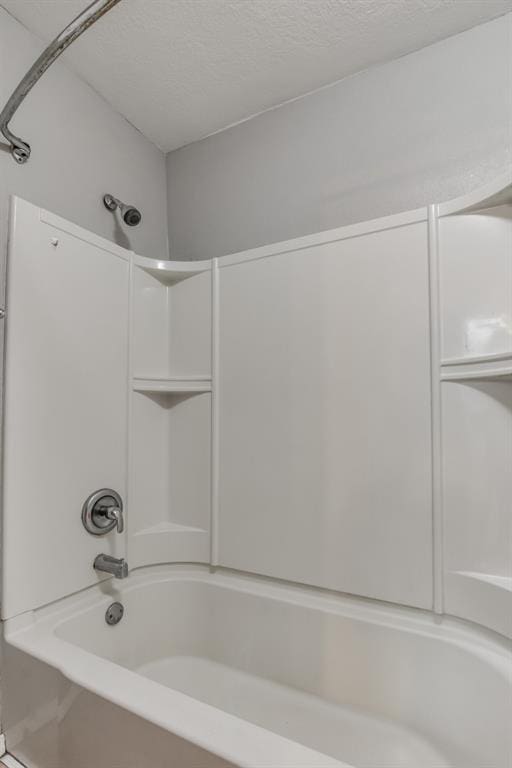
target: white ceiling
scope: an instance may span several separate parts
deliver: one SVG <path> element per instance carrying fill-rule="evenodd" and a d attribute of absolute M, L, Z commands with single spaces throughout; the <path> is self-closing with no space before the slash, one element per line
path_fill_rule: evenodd
<path fill-rule="evenodd" d="M 512 0 L 123 0 L 72 45 L 65 55 L 69 64 L 138 129 L 166 152 L 187 144 L 272 107 L 382 61 L 393 59 L 512 10 Z M 0 0 L 4 8 L 47 42 L 87 5 L 88 0 Z"/>

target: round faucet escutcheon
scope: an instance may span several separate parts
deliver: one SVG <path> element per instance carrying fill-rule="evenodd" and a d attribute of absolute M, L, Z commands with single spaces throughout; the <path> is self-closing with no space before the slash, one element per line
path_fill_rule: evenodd
<path fill-rule="evenodd" d="M 89 495 L 84 503 L 81 516 L 83 525 L 87 532 L 93 535 L 98 536 L 106 535 L 116 529 L 118 533 L 122 533 L 124 529 L 123 506 L 123 502 L 121 496 L 114 490 L 105 488 L 96 491 Z"/>

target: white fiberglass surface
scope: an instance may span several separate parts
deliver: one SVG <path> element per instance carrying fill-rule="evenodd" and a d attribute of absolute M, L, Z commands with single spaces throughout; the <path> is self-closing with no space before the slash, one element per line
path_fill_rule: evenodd
<path fill-rule="evenodd" d="M 237 716 L 351 764 L 371 768 L 412 768 L 416 766 L 447 766 L 452 764 L 448 756 L 443 754 L 425 739 L 411 730 L 352 708 L 340 706 L 300 690 L 265 679 L 203 657 L 172 656 L 142 666 L 138 671 L 148 678 Z"/>
<path fill-rule="evenodd" d="M 105 601 L 61 622 L 56 629 L 57 636 L 165 686 L 332 757 L 357 766 L 407 768 L 508 766 L 510 744 L 506 719 L 512 689 L 506 650 L 489 642 L 471 648 L 464 630 L 449 630 L 446 639 L 430 618 L 419 614 L 252 580 L 199 573 L 135 582 L 116 595 L 125 605 L 125 617 L 117 627 L 108 627 L 104 621 Z"/>

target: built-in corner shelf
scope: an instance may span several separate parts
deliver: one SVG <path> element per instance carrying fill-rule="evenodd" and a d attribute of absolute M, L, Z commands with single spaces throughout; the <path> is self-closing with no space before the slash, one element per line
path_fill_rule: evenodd
<path fill-rule="evenodd" d="M 494 575 L 480 572 L 466 571 L 459 571 L 457 575 L 489 584 L 495 588 L 512 594 L 512 576 L 506 576 Z"/>
<path fill-rule="evenodd" d="M 134 265 L 156 278 L 162 283 L 166 285 L 170 285 L 204 272 L 211 271 L 211 261 L 183 262 L 175 261 L 157 260 L 137 255 L 134 255 L 133 260 Z"/>
<path fill-rule="evenodd" d="M 134 533 L 134 536 L 140 536 L 165 534 L 170 533 L 193 533 L 208 534 L 206 530 L 200 528 L 188 526 L 176 523 L 164 521 Z"/>
<path fill-rule="evenodd" d="M 211 392 L 211 379 L 203 378 L 193 378 L 189 379 L 179 378 L 142 378 L 134 377 L 132 380 L 132 389 L 136 392 L 148 394 L 176 394 L 199 393 Z"/>
<path fill-rule="evenodd" d="M 512 352 L 485 355 L 477 357 L 460 358 L 444 360 L 441 365 L 441 381 L 456 381 L 479 380 L 512 381 Z"/>
<path fill-rule="evenodd" d="M 131 537 L 129 554 L 132 561 L 139 565 L 173 562 L 208 562 L 210 553 L 209 532 L 206 530 L 171 522 L 162 522 L 135 532 Z"/>
<path fill-rule="evenodd" d="M 479 623 L 512 639 L 512 576 L 496 575 L 473 571 L 451 571 L 446 574 L 446 610 L 462 618 Z"/>

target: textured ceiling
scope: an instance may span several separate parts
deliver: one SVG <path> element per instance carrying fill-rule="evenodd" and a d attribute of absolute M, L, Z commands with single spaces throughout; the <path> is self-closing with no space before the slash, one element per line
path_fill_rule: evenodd
<path fill-rule="evenodd" d="M 512 10 L 512 0 L 123 0 L 71 47 L 65 55 L 67 62 L 137 128 L 166 152 L 182 146 L 248 117 L 382 61 L 400 56 Z M 0 0 L 2 6 L 45 41 L 49 41 L 87 4 L 87 0 Z"/>

